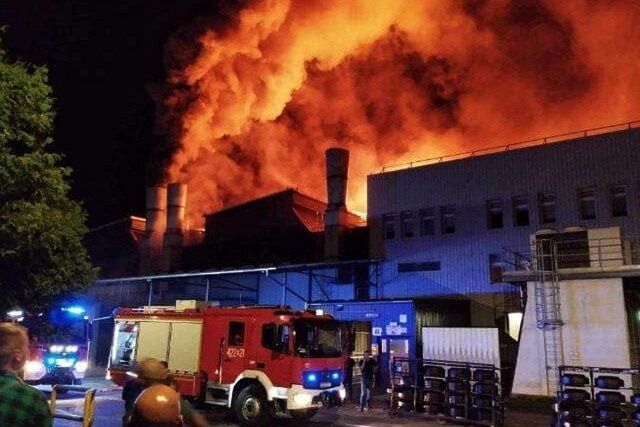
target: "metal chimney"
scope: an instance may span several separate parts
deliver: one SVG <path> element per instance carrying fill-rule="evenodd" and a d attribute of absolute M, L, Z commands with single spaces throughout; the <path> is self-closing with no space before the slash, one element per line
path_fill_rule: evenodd
<path fill-rule="evenodd" d="M 166 206 L 167 188 L 160 186 L 154 186 L 146 188 L 146 217 L 145 232 L 139 247 L 140 259 L 139 269 L 141 274 L 145 274 L 161 270 L 162 256 L 163 235 L 166 227 Z"/>
<path fill-rule="evenodd" d="M 345 222 L 346 212 L 346 199 L 348 176 L 349 153 L 348 150 L 337 148 L 331 148 L 326 151 L 326 171 L 328 203 L 324 218 L 325 223 L 324 248 L 324 254 L 326 259 L 333 260 L 339 259 L 341 254 L 342 238 L 342 231 L 346 226 Z"/>
<path fill-rule="evenodd" d="M 167 224 L 163 242 L 163 256 L 164 260 L 163 265 L 165 271 L 173 271 L 180 268 L 183 242 L 183 232 L 185 228 L 186 203 L 187 195 L 187 188 L 186 184 L 174 183 L 168 184 L 167 199 Z"/>

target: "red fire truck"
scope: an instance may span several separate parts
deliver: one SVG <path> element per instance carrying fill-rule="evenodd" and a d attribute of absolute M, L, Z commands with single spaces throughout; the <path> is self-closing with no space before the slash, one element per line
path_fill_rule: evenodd
<path fill-rule="evenodd" d="M 123 385 L 136 362 L 151 357 L 165 361 L 182 395 L 195 398 L 205 403 L 227 407 L 234 411 L 243 425 L 256 426 L 267 424 L 271 416 L 289 415 L 298 419 L 307 419 L 313 416 L 320 406 L 336 403 L 344 399 L 345 393 L 342 383 L 342 369 L 344 365 L 343 332 L 340 324 L 330 316 L 278 306 L 257 306 L 226 308 L 203 307 L 195 301 L 177 301 L 176 307 L 145 307 L 137 309 L 119 309 L 115 319 L 115 327 L 108 374 L 116 384 Z"/>

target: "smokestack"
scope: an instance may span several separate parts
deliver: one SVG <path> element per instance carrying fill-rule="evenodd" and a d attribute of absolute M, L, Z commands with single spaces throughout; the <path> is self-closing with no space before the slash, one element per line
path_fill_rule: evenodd
<path fill-rule="evenodd" d="M 342 237 L 342 231 L 346 226 L 345 222 L 346 212 L 346 197 L 348 174 L 349 153 L 348 150 L 337 148 L 331 148 L 326 151 L 326 172 L 328 203 L 324 218 L 325 222 L 324 249 L 325 258 L 329 260 L 335 260 L 339 259 L 341 255 Z"/>
<path fill-rule="evenodd" d="M 141 274 L 145 274 L 161 270 L 162 254 L 162 243 L 163 236 L 166 226 L 166 205 L 167 187 L 157 186 L 146 188 L 146 217 L 145 232 L 139 248 L 140 254 L 140 262 L 139 269 Z"/>
<path fill-rule="evenodd" d="M 166 218 L 167 222 L 166 230 L 164 234 L 163 245 L 164 271 L 173 271 L 180 268 L 183 242 L 183 231 L 185 228 L 185 216 L 186 210 L 187 188 L 186 184 L 174 183 L 168 184 L 167 199 L 167 214 Z"/>

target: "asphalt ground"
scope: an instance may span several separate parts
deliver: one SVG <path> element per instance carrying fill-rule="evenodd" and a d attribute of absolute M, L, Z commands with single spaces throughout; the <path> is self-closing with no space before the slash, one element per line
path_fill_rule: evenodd
<path fill-rule="evenodd" d="M 323 408 L 311 421 L 304 424 L 291 420 L 279 419 L 273 424 L 280 426 L 299 426 L 304 425 L 312 427 L 368 427 L 433 426 L 441 425 L 434 420 L 420 414 L 408 413 L 402 413 L 393 417 L 389 415 L 387 401 L 384 396 L 377 396 L 374 400 L 372 409 L 367 412 L 360 412 L 354 404 L 348 404 L 339 408 Z M 96 409 L 94 421 L 94 427 L 121 427 L 124 408 L 121 398 L 121 389 L 100 378 L 90 378 L 85 381 L 86 386 L 95 387 L 98 391 L 96 399 Z M 518 412 L 506 414 L 505 425 L 509 427 L 524 426 L 530 427 L 539 426 L 548 426 L 551 420 L 548 415 Z M 68 412 L 81 414 L 84 401 L 81 393 L 69 392 L 58 398 L 58 408 Z M 237 426 L 232 416 L 226 410 L 215 408 L 208 408 L 203 412 L 212 426 L 231 427 Z M 55 418 L 54 427 L 78 427 L 81 423 Z M 450 422 L 449 425 L 464 425 Z M 43 387 L 43 391 L 47 392 L 47 388 Z"/>

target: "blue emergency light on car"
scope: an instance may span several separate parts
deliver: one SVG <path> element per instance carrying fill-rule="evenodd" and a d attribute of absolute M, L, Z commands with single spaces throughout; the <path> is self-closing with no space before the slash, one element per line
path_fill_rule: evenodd
<path fill-rule="evenodd" d="M 306 376 L 306 381 L 310 383 L 314 383 L 317 382 L 317 375 L 314 373 L 307 373 Z"/>
<path fill-rule="evenodd" d="M 76 305 L 72 306 L 66 307 L 62 307 L 62 311 L 68 312 L 69 314 L 79 316 L 79 315 L 83 315 L 86 311 L 84 307 Z"/>
<path fill-rule="evenodd" d="M 331 379 L 334 380 L 339 380 L 340 378 L 340 373 L 336 371 L 331 374 Z"/>

